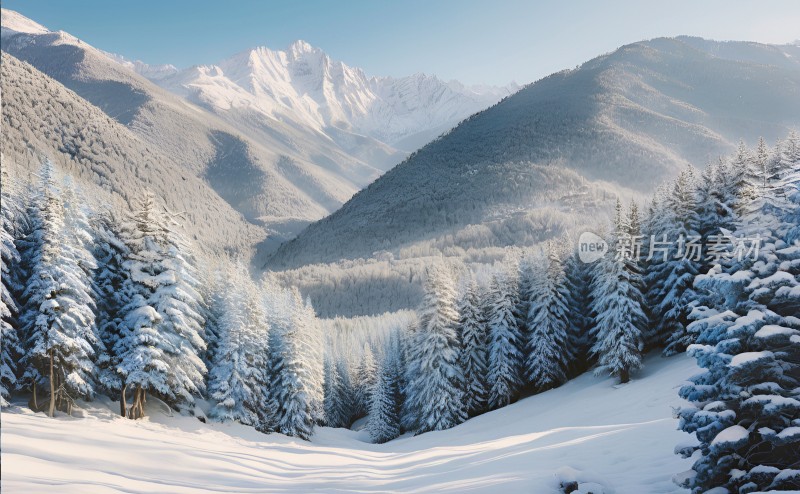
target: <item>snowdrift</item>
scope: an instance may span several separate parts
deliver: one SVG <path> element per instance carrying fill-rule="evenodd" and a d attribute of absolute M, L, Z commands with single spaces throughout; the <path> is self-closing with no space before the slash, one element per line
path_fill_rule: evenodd
<path fill-rule="evenodd" d="M 11 407 L 2 413 L 2 488 L 4 492 L 50 492 L 54 486 L 61 493 L 155 492 L 164 493 L 224 492 L 455 492 L 558 493 L 560 482 L 573 480 L 596 493 L 669 493 L 686 492 L 673 484 L 670 477 L 690 468 L 691 462 L 673 454 L 674 446 L 690 438 L 677 430 L 671 407 L 681 405 L 676 389 L 697 370 L 694 360 L 684 355 L 664 359 L 653 355 L 646 360 L 646 368 L 628 384 L 616 387 L 612 379 L 585 374 L 561 387 L 476 418 L 450 430 L 413 437 L 406 436 L 382 445 L 370 444 L 365 431 L 319 428 L 310 443 L 277 434 L 265 435 L 238 424 L 204 424 L 195 418 L 168 414 L 153 401 L 147 419 L 135 422 L 115 416 L 116 403 L 85 403 L 82 418 L 48 418 L 22 407 Z"/>

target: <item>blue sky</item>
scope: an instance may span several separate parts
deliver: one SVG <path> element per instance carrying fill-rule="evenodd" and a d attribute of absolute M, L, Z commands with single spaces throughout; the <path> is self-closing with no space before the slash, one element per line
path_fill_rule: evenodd
<path fill-rule="evenodd" d="M 364 69 L 370 75 L 403 75 L 424 72 L 469 83 L 503 84 L 513 80 L 524 84 L 561 69 L 572 67 L 624 44 L 653 37 L 687 34 L 717 39 L 733 39 L 783 43 L 800 38 L 800 0 L 737 1 L 723 0 L 616 1 L 434 0 L 373 1 L 361 0 L 274 0 L 270 1 L 148 0 L 129 1 L 73 0 L 3 0 L 3 7 L 18 11 L 49 28 L 67 31 L 102 49 L 149 63 L 171 63 L 180 67 L 215 62 L 255 45 L 283 49 L 296 39 L 304 39 L 339 60 Z"/>

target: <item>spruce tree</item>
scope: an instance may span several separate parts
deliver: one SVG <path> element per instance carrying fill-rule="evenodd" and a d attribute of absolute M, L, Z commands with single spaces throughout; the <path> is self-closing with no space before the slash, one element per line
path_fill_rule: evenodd
<path fill-rule="evenodd" d="M 159 211 L 151 194 L 144 194 L 126 229 L 126 241 L 129 251 L 123 265 L 130 274 L 130 298 L 122 310 L 123 315 L 119 338 L 113 351 L 121 363 L 116 367 L 122 383 L 121 408 L 126 408 L 126 398 L 128 387 L 133 390 L 133 403 L 127 415 L 132 418 L 143 417 L 147 392 L 153 392 L 173 406 L 193 403 L 195 397 L 204 391 L 206 368 L 200 356 L 206 346 L 201 336 L 203 322 L 200 296 L 196 289 L 197 282 L 193 274 L 194 269 L 184 252 L 186 247 L 180 235 L 173 229 L 167 213 Z"/>
<path fill-rule="evenodd" d="M 595 323 L 593 334 L 595 341 L 592 351 L 598 359 L 599 369 L 617 377 L 623 384 L 629 380 L 631 371 L 638 369 L 642 366 L 643 334 L 646 319 L 641 307 L 642 302 L 640 273 L 635 256 L 620 255 L 622 249 L 617 248 L 618 253 L 609 252 L 597 263 L 593 287 L 593 311 L 595 315 Z M 615 221 L 616 241 L 622 243 L 622 236 L 630 233 L 629 227 L 618 211 Z"/>
<path fill-rule="evenodd" d="M 522 382 L 521 374 L 523 365 L 523 354 L 521 350 L 525 345 L 518 326 L 516 291 L 515 284 L 509 273 L 499 272 L 493 276 L 487 295 L 485 311 L 488 323 L 489 343 L 488 362 L 489 408 L 494 409 L 506 406 L 517 398 Z"/>
<path fill-rule="evenodd" d="M 686 332 L 688 312 L 685 300 L 702 261 L 701 242 L 702 238 L 698 231 L 699 225 L 697 214 L 695 181 L 690 168 L 680 174 L 669 191 L 649 213 L 656 217 L 647 221 L 648 232 L 651 236 L 648 240 L 648 245 L 653 248 L 645 261 L 646 273 L 644 279 L 645 293 L 652 329 L 647 336 L 648 346 L 665 346 L 664 353 L 670 355 L 683 350 L 691 342 Z"/>
<path fill-rule="evenodd" d="M 419 325 L 414 336 L 414 344 L 409 348 L 408 365 L 413 370 L 408 387 L 407 399 L 411 407 L 416 410 L 416 430 L 418 434 L 425 432 L 450 428 L 466 420 L 466 412 L 462 398 L 463 374 L 458 362 L 459 346 L 457 331 L 458 317 L 456 306 L 456 294 L 450 274 L 440 267 L 430 271 L 425 287 L 425 295 L 420 311 Z"/>
<path fill-rule="evenodd" d="M 351 420 L 351 406 L 350 402 L 351 396 L 348 388 L 340 370 L 342 364 L 336 361 L 334 357 L 330 355 L 326 355 L 324 365 L 325 374 L 324 393 L 325 422 L 327 426 L 337 428 L 350 426 Z"/>
<path fill-rule="evenodd" d="M 14 235 L 15 231 L 14 218 L 20 211 L 12 198 L 3 191 L 2 196 L 1 219 L 2 223 L 0 233 L 0 339 L 1 343 L 0 348 L 0 406 L 6 406 L 10 393 L 17 388 L 17 363 L 22 354 L 19 335 L 17 328 L 17 318 L 20 308 L 15 296 L 21 290 L 15 272 L 21 262 L 21 257 L 16 246 Z"/>
<path fill-rule="evenodd" d="M 321 400 L 323 380 L 321 354 L 318 363 L 310 362 L 307 357 L 318 350 L 308 347 L 316 345 L 318 328 L 309 319 L 308 308 L 294 288 L 285 292 L 281 298 L 282 302 L 272 316 L 270 324 L 270 375 L 271 379 L 269 408 L 274 411 L 274 418 L 268 429 L 307 440 L 313 435 L 314 424 L 322 420 L 323 404 Z"/>
<path fill-rule="evenodd" d="M 84 231 L 85 219 L 74 200 L 65 207 L 62 188 L 58 185 L 55 167 L 48 161 L 41 170 L 42 182 L 33 205 L 32 217 L 33 229 L 26 241 L 28 247 L 25 262 L 32 267 L 23 295 L 25 301 L 20 323 L 25 334 L 24 381 L 34 388 L 33 407 L 39 408 L 37 386 L 48 382 L 50 392 L 48 415 L 53 416 L 56 408 L 70 412 L 74 398 L 92 398 L 94 393 L 95 355 L 96 336 L 94 295 L 89 275 L 95 266 L 90 254 L 86 252 L 83 240 L 89 233 Z"/>
<path fill-rule="evenodd" d="M 682 455 L 697 457 L 691 474 L 685 476 L 685 486 L 698 493 L 722 488 L 729 492 L 777 491 L 797 489 L 800 485 L 796 462 L 797 452 L 800 445 L 800 403 L 797 390 L 800 385 L 800 354 L 797 343 L 800 333 L 800 243 L 791 233 L 798 225 L 797 212 L 800 200 L 796 193 L 800 184 L 800 174 L 792 176 L 791 167 L 784 163 L 767 181 L 761 192 L 750 197 L 749 203 L 741 206 L 742 216 L 736 236 L 757 234 L 762 241 L 756 256 L 735 261 L 696 278 L 694 287 L 703 294 L 691 315 L 695 320 L 688 328 L 697 335 L 697 344 L 690 346 L 689 352 L 706 371 L 691 378 L 691 383 L 681 389 L 680 395 L 692 404 L 679 409 L 680 428 L 696 436 L 697 444 L 679 449 Z M 800 164 L 799 155 L 794 166 Z"/>
<path fill-rule="evenodd" d="M 128 272 L 123 265 L 129 251 L 122 239 L 121 224 L 114 213 L 108 211 L 98 215 L 93 219 L 94 241 L 94 254 L 97 264 L 93 282 L 94 288 L 97 298 L 97 316 L 96 321 L 99 337 L 105 351 L 98 358 L 98 383 L 109 396 L 119 396 L 122 384 L 117 369 L 120 361 L 115 349 L 121 335 L 122 309 L 129 301 L 131 285 Z"/>
<path fill-rule="evenodd" d="M 537 259 L 533 272 L 526 324 L 529 329 L 524 372 L 526 380 L 537 390 L 542 391 L 558 386 L 567 380 L 567 372 L 574 355 L 569 345 L 569 319 L 567 286 L 563 268 L 557 253 L 552 244 L 548 244 L 546 254 Z"/>
<path fill-rule="evenodd" d="M 367 430 L 375 443 L 384 443 L 395 438 L 400 435 L 400 385 L 399 381 L 400 371 L 398 367 L 398 347 L 392 338 L 388 344 L 378 372 L 378 376 L 374 391 L 371 397 L 371 403 Z"/>
<path fill-rule="evenodd" d="M 372 400 L 371 396 L 377 381 L 378 367 L 372 350 L 369 344 L 365 343 L 363 347 L 358 365 L 356 369 L 355 381 L 356 393 L 356 413 L 357 417 L 363 417 L 369 412 Z"/>
<path fill-rule="evenodd" d="M 574 377 L 584 372 L 594 363 L 590 351 L 592 344 L 591 330 L 593 323 L 591 312 L 592 302 L 592 265 L 581 261 L 577 254 L 573 252 L 565 261 L 565 272 L 567 289 L 568 329 L 568 345 L 574 355 L 568 370 L 568 377 Z"/>
<path fill-rule="evenodd" d="M 459 362 L 464 376 L 464 391 L 463 398 L 465 408 L 469 416 L 474 416 L 485 412 L 487 408 L 488 390 L 486 376 L 488 367 L 487 336 L 487 326 L 478 295 L 478 287 L 474 278 L 470 277 L 467 282 L 458 303 L 459 322 L 458 327 L 460 346 Z"/>
<path fill-rule="evenodd" d="M 266 322 L 257 299 L 258 294 L 242 263 L 237 263 L 225 283 L 218 315 L 219 342 L 209 375 L 209 395 L 217 402 L 210 415 L 219 420 L 234 420 L 244 424 L 256 426 L 261 423 L 263 406 L 265 406 L 268 387 L 265 358 L 268 339 Z"/>

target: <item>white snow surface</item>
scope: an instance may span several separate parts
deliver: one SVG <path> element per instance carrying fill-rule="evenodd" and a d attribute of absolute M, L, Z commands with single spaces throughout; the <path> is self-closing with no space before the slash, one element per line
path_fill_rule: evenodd
<path fill-rule="evenodd" d="M 4 37 L 19 33 L 40 34 L 48 32 L 48 29 L 32 20 L 14 11 L 3 9 L 0 15 L 0 36 Z"/>
<path fill-rule="evenodd" d="M 723 430 L 716 435 L 711 444 L 716 445 L 730 443 L 737 443 L 745 439 L 749 436 L 749 432 L 743 427 L 739 425 L 733 425 Z"/>
<path fill-rule="evenodd" d="M 451 492 L 556 493 L 566 471 L 585 486 L 601 485 L 605 493 L 666 493 L 686 492 L 670 482 L 673 475 L 689 469 L 692 462 L 672 453 L 675 445 L 689 437 L 678 430 L 670 408 L 681 404 L 676 389 L 698 370 L 693 359 L 683 355 L 667 359 L 648 357 L 644 371 L 628 384 L 615 388 L 613 379 L 596 377 L 590 372 L 560 387 L 474 419 L 452 429 L 414 437 L 406 436 L 382 445 L 369 444 L 366 431 L 318 428 L 310 443 L 277 434 L 265 435 L 237 424 L 204 424 L 189 416 L 167 416 L 153 399 L 146 420 L 133 422 L 114 415 L 115 403 L 85 403 L 85 417 L 50 419 L 20 406 L 6 410 L 2 417 L 3 492 L 49 492 L 55 487 L 62 493 L 152 492 L 167 493 L 214 492 Z"/>

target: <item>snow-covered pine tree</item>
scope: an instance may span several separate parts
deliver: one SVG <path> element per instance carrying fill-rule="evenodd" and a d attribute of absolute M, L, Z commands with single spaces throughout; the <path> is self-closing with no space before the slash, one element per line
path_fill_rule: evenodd
<path fill-rule="evenodd" d="M 679 394 L 693 404 L 680 409 L 680 428 L 689 433 L 695 433 L 698 444 L 680 449 L 679 453 L 688 456 L 700 451 L 691 474 L 683 476 L 686 486 L 698 493 L 718 489 L 734 492 L 777 491 L 798 489 L 800 482 L 796 461 L 800 440 L 800 396 L 797 391 L 800 384 L 800 319 L 800 241 L 791 238 L 791 232 L 797 228 L 800 197 L 796 195 L 800 182 L 800 155 L 797 155 L 794 176 L 790 165 L 782 166 L 745 208 L 737 236 L 758 234 L 763 242 L 756 257 L 734 262 L 724 269 L 718 267 L 694 280 L 698 291 L 717 294 L 700 299 L 705 303 L 712 301 L 717 304 L 697 306 L 691 315 L 697 320 L 688 328 L 698 334 L 698 343 L 688 349 L 706 371 L 691 378 L 691 384 L 683 387 Z"/>
<path fill-rule="evenodd" d="M 516 399 L 522 383 L 523 354 L 521 350 L 525 345 L 518 326 L 516 285 L 509 272 L 501 271 L 493 276 L 486 296 L 485 311 L 488 327 L 488 377 L 489 393 L 488 404 L 491 409 L 499 408 L 507 405 Z"/>
<path fill-rule="evenodd" d="M 133 388 L 133 403 L 127 415 L 132 418 L 143 417 L 146 392 L 153 392 L 172 405 L 191 404 L 204 388 L 205 367 L 200 356 L 206 345 L 201 336 L 203 322 L 200 295 L 195 289 L 196 283 L 191 264 L 182 251 L 185 245 L 179 234 L 172 230 L 168 213 L 159 211 L 151 194 L 147 193 L 143 197 L 125 229 L 129 252 L 124 265 L 131 275 L 130 299 L 122 310 L 123 318 L 119 339 L 114 350 L 120 361 L 117 370 L 122 379 L 121 406 L 125 408 L 125 397 L 128 386 Z"/>
<path fill-rule="evenodd" d="M 93 281 L 96 296 L 97 314 L 96 322 L 99 338 L 105 350 L 97 359 L 98 369 L 97 382 L 109 396 L 118 396 L 121 391 L 121 381 L 116 369 L 120 361 L 114 349 L 120 337 L 121 311 L 128 301 L 130 296 L 129 290 L 131 286 L 128 272 L 123 265 L 128 253 L 128 248 L 122 240 L 121 225 L 116 216 L 111 210 L 96 215 L 92 220 L 94 236 L 94 255 L 97 265 Z"/>
<path fill-rule="evenodd" d="M 306 365 L 308 380 L 307 388 L 311 405 L 313 421 L 317 424 L 324 424 L 324 343 L 320 325 L 310 299 L 307 297 L 304 304 L 299 291 L 294 290 L 297 300 L 298 314 L 295 316 L 301 318 L 304 331 L 301 341 L 301 347 L 302 357 Z"/>
<path fill-rule="evenodd" d="M 697 233 L 700 238 L 700 244 L 704 246 L 701 259 L 697 264 L 697 273 L 706 273 L 712 266 L 707 257 L 707 247 L 710 243 L 710 236 L 721 234 L 721 228 L 730 229 L 731 225 L 728 224 L 719 203 L 718 191 L 721 161 L 708 164 L 696 181 L 695 197 L 697 224 Z"/>
<path fill-rule="evenodd" d="M 208 381 L 208 395 L 216 402 L 209 415 L 215 419 L 221 421 L 232 420 L 247 425 L 257 425 L 258 419 L 255 408 L 257 403 L 251 367 L 247 354 L 252 336 L 247 334 L 247 324 L 240 276 L 237 270 L 232 269 L 222 286 L 222 292 L 219 297 L 221 305 L 215 311 L 220 315 L 216 322 L 219 330 L 218 347 L 210 367 Z"/>
<path fill-rule="evenodd" d="M 324 370 L 325 368 L 324 399 L 325 422 L 327 426 L 337 428 L 350 426 L 351 420 L 351 411 L 352 407 L 350 402 L 351 396 L 346 384 L 346 378 L 343 378 L 340 369 L 343 364 L 335 357 L 329 354 L 325 356 Z"/>
<path fill-rule="evenodd" d="M 729 162 L 728 167 L 728 172 L 731 177 L 731 183 L 735 192 L 734 199 L 733 209 L 737 212 L 741 214 L 751 201 L 757 197 L 761 185 L 760 174 L 756 160 L 756 156 L 749 150 L 743 141 L 740 141 L 736 153 Z"/>
<path fill-rule="evenodd" d="M 590 333 L 593 323 L 591 311 L 592 303 L 592 264 L 582 262 L 575 251 L 566 259 L 564 268 L 566 278 L 568 298 L 567 302 L 569 326 L 568 331 L 568 345 L 572 350 L 574 357 L 571 362 L 568 371 L 568 377 L 574 377 L 586 371 L 594 363 L 590 351 L 592 344 L 592 338 Z"/>
<path fill-rule="evenodd" d="M 392 338 L 388 343 L 378 372 L 378 376 L 373 393 L 367 427 L 369 434 L 375 443 L 384 443 L 395 438 L 400 435 L 400 413 L 401 403 L 398 361 L 399 348 L 396 343 L 396 339 Z"/>
<path fill-rule="evenodd" d="M 692 297 L 690 290 L 702 258 L 699 241 L 695 179 L 691 168 L 681 173 L 674 183 L 671 193 L 666 199 L 665 219 L 667 240 L 669 244 L 667 251 L 668 258 L 649 265 L 645 283 L 649 287 L 655 286 L 658 290 L 649 292 L 646 298 L 650 302 L 651 323 L 654 327 L 658 343 L 665 345 L 664 354 L 669 355 L 684 351 L 687 346 L 692 343 L 691 334 L 687 333 L 688 311 L 687 297 Z M 696 251 L 691 250 L 690 245 L 692 241 L 699 247 Z"/>
<path fill-rule="evenodd" d="M 537 390 L 542 391 L 558 386 L 566 381 L 568 368 L 575 355 L 569 345 L 568 329 L 569 325 L 568 298 L 566 280 L 560 258 L 553 245 L 549 243 L 545 253 L 533 262 L 531 284 L 527 306 L 526 325 L 528 329 L 526 358 L 524 364 L 524 377 Z"/>
<path fill-rule="evenodd" d="M 248 275 L 245 279 L 244 309 L 248 328 L 247 332 L 251 338 L 249 346 L 250 351 L 247 355 L 252 371 L 255 390 L 255 411 L 258 417 L 257 427 L 272 420 L 274 416 L 274 410 L 270 408 L 270 394 L 271 376 L 269 372 L 269 351 L 270 333 L 269 320 L 263 306 L 263 298 L 259 284 L 254 282 Z M 241 271 L 246 272 L 247 268 L 243 266 Z"/>
<path fill-rule="evenodd" d="M 217 321 L 219 333 L 218 345 L 209 375 L 209 396 L 217 401 L 210 415 L 218 420 L 234 420 L 243 424 L 255 426 L 261 423 L 261 414 L 266 402 L 266 395 L 268 387 L 265 358 L 268 338 L 265 319 L 262 312 L 255 286 L 250 279 L 243 264 L 239 262 L 231 270 L 223 288 L 224 292 L 220 296 L 222 306 L 215 311 L 219 314 Z"/>
<path fill-rule="evenodd" d="M 402 432 L 410 432 L 416 429 L 418 421 L 417 411 L 409 398 L 415 395 L 415 390 L 412 388 L 417 381 L 415 374 L 417 370 L 416 366 L 411 365 L 409 360 L 412 353 L 412 349 L 415 343 L 415 337 L 417 329 L 418 321 L 411 322 L 406 330 L 398 336 L 400 349 L 399 356 L 403 377 L 403 383 L 401 386 L 401 390 L 403 397 L 401 409 L 401 428 Z"/>
<path fill-rule="evenodd" d="M 594 276 L 593 293 L 593 311 L 595 315 L 595 324 L 593 334 L 595 341 L 592 350 L 598 360 L 600 371 L 606 371 L 615 376 L 623 383 L 629 380 L 631 371 L 638 369 L 642 366 L 643 334 L 646 319 L 641 307 L 642 299 L 640 274 L 635 256 L 618 255 L 621 250 L 617 249 L 618 253 L 610 252 L 598 262 Z M 618 213 L 615 220 L 616 242 L 620 242 L 622 236 L 630 234 L 629 227 L 619 212 L 620 208 L 618 203 Z"/>
<path fill-rule="evenodd" d="M 459 346 L 457 331 L 458 313 L 456 306 L 456 294 L 451 274 L 443 267 L 434 267 L 429 272 L 425 287 L 425 296 L 419 312 L 419 325 L 413 337 L 414 341 L 407 355 L 407 364 L 412 371 L 410 374 L 412 381 L 408 383 L 407 401 L 412 409 L 416 410 L 416 434 L 430 431 L 448 429 L 466 420 L 466 412 L 462 398 L 463 374 L 458 362 Z"/>
<path fill-rule="evenodd" d="M 314 367 L 306 360 L 309 352 L 304 339 L 314 338 L 307 316 L 306 307 L 296 289 L 285 290 L 270 322 L 270 358 L 271 394 L 270 407 L 274 412 L 274 419 L 269 428 L 284 434 L 308 440 L 313 433 L 314 425 L 318 420 L 315 399 L 316 393 L 314 389 L 318 381 L 322 387 L 322 375 L 315 375 Z"/>
<path fill-rule="evenodd" d="M 362 350 L 359 362 L 356 368 L 355 380 L 356 402 L 356 418 L 366 416 L 370 409 L 372 400 L 371 395 L 377 381 L 378 367 L 372 350 L 369 344 L 365 343 Z"/>
<path fill-rule="evenodd" d="M 203 298 L 207 301 L 204 316 L 205 321 L 203 338 L 206 343 L 206 349 L 202 356 L 204 364 L 210 370 L 216 358 L 216 352 L 221 336 L 219 326 L 219 320 L 223 317 L 226 276 L 223 272 L 223 268 L 219 267 L 211 274 L 207 276 L 204 289 Z"/>
<path fill-rule="evenodd" d="M 686 458 L 699 449 L 701 453 L 693 466 L 694 474 L 684 476 L 686 484 L 695 493 L 706 492 L 714 488 L 725 488 L 729 492 L 746 492 L 797 489 L 800 484 L 800 474 L 795 467 L 797 449 L 800 445 L 800 435 L 797 431 L 800 420 L 800 401 L 797 394 L 800 372 L 800 350 L 792 340 L 800 339 L 800 322 L 795 318 L 783 318 L 771 311 L 754 310 L 732 321 L 723 315 L 716 315 L 717 321 L 711 329 L 722 337 L 715 345 L 691 345 L 689 352 L 707 371 L 691 378 L 692 384 L 682 387 L 680 395 L 693 404 L 679 410 L 681 429 L 688 433 L 695 433 L 699 444 L 679 450 Z"/>
<path fill-rule="evenodd" d="M 94 267 L 92 256 L 84 250 L 83 237 L 89 233 L 84 230 L 84 217 L 74 201 L 65 208 L 61 188 L 57 183 L 55 167 L 48 161 L 42 168 L 40 188 L 33 203 L 32 217 L 33 229 L 26 241 L 27 247 L 26 260 L 31 270 L 24 292 L 24 308 L 20 317 L 20 324 L 25 334 L 24 381 L 33 387 L 48 382 L 50 390 L 48 414 L 53 417 L 56 408 L 70 412 L 74 398 L 91 398 L 94 393 L 95 355 L 96 336 L 94 295 L 89 274 Z M 32 404 L 35 409 L 40 407 L 35 388 Z"/>
<path fill-rule="evenodd" d="M 458 302 L 459 323 L 458 330 L 460 345 L 459 363 L 464 374 L 464 392 L 463 396 L 464 406 L 469 416 L 474 416 L 485 412 L 487 408 L 488 390 L 486 379 L 488 364 L 487 326 L 478 295 L 478 286 L 471 274 L 464 284 L 463 292 Z"/>
<path fill-rule="evenodd" d="M 787 231 L 783 232 L 785 242 L 790 245 L 796 245 L 800 240 L 800 133 L 793 130 L 781 145 L 773 172 L 777 179 L 779 190 L 775 190 L 775 194 L 786 198 L 787 203 L 790 207 L 786 208 L 784 215 L 784 222 Z"/>
<path fill-rule="evenodd" d="M 0 340 L 0 396 L 0 406 L 6 406 L 10 393 L 17 388 L 17 363 L 22 354 L 16 317 L 17 318 L 20 307 L 15 295 L 21 291 L 16 274 L 21 258 L 15 243 L 15 219 L 21 212 L 14 199 L 3 189 L 0 210 L 2 224 L 0 232 Z M 2 177 L 6 184 L 6 177 Z"/>

